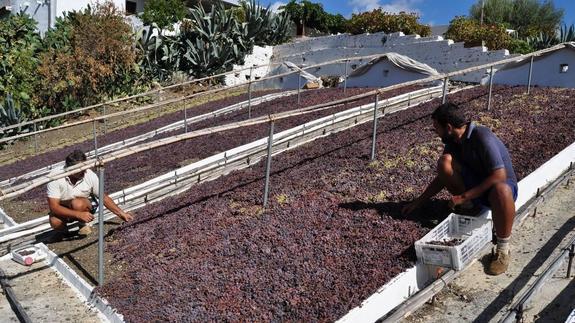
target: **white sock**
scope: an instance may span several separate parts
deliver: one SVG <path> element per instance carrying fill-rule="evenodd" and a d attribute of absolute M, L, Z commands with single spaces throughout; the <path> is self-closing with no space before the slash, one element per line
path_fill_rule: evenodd
<path fill-rule="evenodd" d="M 500 253 L 509 254 L 510 250 L 510 237 L 504 238 L 497 237 L 497 253 Z"/>

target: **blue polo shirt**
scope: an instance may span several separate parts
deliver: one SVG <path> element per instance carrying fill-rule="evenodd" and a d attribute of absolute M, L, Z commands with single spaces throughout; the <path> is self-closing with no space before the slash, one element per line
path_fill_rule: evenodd
<path fill-rule="evenodd" d="M 507 182 L 511 185 L 517 187 L 517 179 L 513 168 L 508 150 L 499 138 L 487 127 L 476 125 L 472 122 L 469 122 L 461 144 L 450 142 L 445 145 L 444 154 L 449 153 L 462 165 L 463 169 L 464 177 L 471 176 L 475 179 L 475 185 L 477 185 L 487 178 L 493 171 L 501 168 L 505 168 L 507 176 Z"/>

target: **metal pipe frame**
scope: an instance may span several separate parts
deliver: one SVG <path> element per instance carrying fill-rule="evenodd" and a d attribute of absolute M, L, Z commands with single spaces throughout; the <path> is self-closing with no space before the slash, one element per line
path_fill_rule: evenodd
<path fill-rule="evenodd" d="M 96 125 L 96 121 L 93 121 L 93 131 L 94 149 L 95 156 L 97 159 L 98 153 L 98 147 L 97 138 Z"/>
<path fill-rule="evenodd" d="M 527 94 L 530 94 L 530 90 L 532 77 L 532 70 L 534 58 L 534 56 L 531 56 L 530 60 L 530 64 L 528 77 Z"/>
<path fill-rule="evenodd" d="M 489 92 L 488 99 L 487 111 L 490 111 L 491 107 L 492 91 L 494 74 L 494 70 L 493 66 L 491 66 L 490 71 Z"/>
<path fill-rule="evenodd" d="M 268 141 L 268 147 L 267 158 L 265 178 L 264 195 L 264 199 L 263 206 L 266 207 L 268 202 L 269 192 L 269 184 L 271 166 L 272 158 L 273 136 L 274 130 L 274 121 L 271 121 L 270 124 L 269 134 Z"/>
<path fill-rule="evenodd" d="M 103 216 L 104 208 L 104 179 L 104 167 L 102 164 L 98 164 L 98 171 L 99 182 L 98 195 L 99 200 L 98 215 L 98 283 L 101 287 L 104 283 L 104 214 Z"/>
<path fill-rule="evenodd" d="M 345 61 L 344 76 L 344 96 L 347 92 L 347 80 L 348 68 L 349 60 L 347 60 Z"/>
<path fill-rule="evenodd" d="M 297 104 L 300 105 L 301 93 L 301 69 L 298 74 L 298 87 L 297 100 Z"/>
<path fill-rule="evenodd" d="M 248 119 L 251 119 L 251 110 L 252 92 L 252 77 L 253 67 L 251 67 L 250 70 L 249 80 L 248 87 Z"/>
<path fill-rule="evenodd" d="M 377 125 L 378 105 L 378 96 L 376 93 L 375 98 L 374 106 L 373 121 L 373 126 L 372 143 L 371 156 L 371 160 L 375 159 L 376 142 L 377 136 Z"/>
<path fill-rule="evenodd" d="M 449 78 L 447 77 L 445 77 L 443 81 L 444 82 L 443 86 L 442 103 L 442 104 L 446 103 L 447 97 L 447 91 Z"/>

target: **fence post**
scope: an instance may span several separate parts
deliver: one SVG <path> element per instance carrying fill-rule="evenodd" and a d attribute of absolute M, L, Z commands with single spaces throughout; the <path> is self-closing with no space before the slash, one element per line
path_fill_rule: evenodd
<path fill-rule="evenodd" d="M 443 89 L 442 100 L 442 104 L 446 103 L 447 93 L 448 83 L 449 79 L 450 78 L 446 77 L 444 79 Z"/>
<path fill-rule="evenodd" d="M 298 75 L 298 89 L 297 104 L 300 105 L 301 88 L 301 68 Z"/>
<path fill-rule="evenodd" d="M 567 278 L 570 278 L 571 274 L 572 267 L 573 261 L 574 256 L 575 258 L 575 244 L 572 244 L 570 248 L 568 265 L 567 272 Z"/>
<path fill-rule="evenodd" d="M 186 101 L 184 98 L 184 130 L 186 134 L 188 132 L 187 115 L 187 108 Z"/>
<path fill-rule="evenodd" d="M 251 119 L 251 108 L 252 94 L 251 90 L 252 82 L 252 77 L 253 67 L 250 67 L 250 72 L 248 88 L 248 119 Z"/>
<path fill-rule="evenodd" d="M 34 151 L 36 155 L 38 152 L 38 148 L 37 133 L 37 126 L 36 122 L 33 123 L 34 139 Z"/>
<path fill-rule="evenodd" d="M 534 58 L 535 57 L 531 56 L 530 63 L 528 78 L 527 94 L 529 95 L 530 94 L 530 90 L 532 75 L 532 70 Z"/>
<path fill-rule="evenodd" d="M 93 124 L 93 131 L 94 149 L 95 156 L 97 159 L 98 155 L 98 148 L 97 137 L 96 126 L 96 122 L 94 119 Z"/>
<path fill-rule="evenodd" d="M 489 91 L 488 99 L 488 103 L 487 110 L 490 111 L 491 106 L 492 90 L 494 74 L 493 71 L 494 71 L 493 66 L 491 66 L 490 71 Z"/>
<path fill-rule="evenodd" d="M 104 123 L 104 134 L 108 133 L 107 132 L 107 118 L 105 117 L 107 113 L 106 105 L 103 105 L 103 109 Z"/>
<path fill-rule="evenodd" d="M 267 155 L 266 172 L 265 176 L 264 197 L 264 201 L 263 206 L 266 207 L 268 202 L 269 190 L 269 181 L 271 165 L 272 157 L 273 136 L 274 130 L 274 122 L 272 119 L 270 122 L 269 136 L 268 139 L 268 151 Z"/>
<path fill-rule="evenodd" d="M 373 121 L 373 126 L 372 143 L 371 156 L 371 160 L 375 160 L 375 155 L 377 131 L 377 124 L 378 104 L 378 93 L 376 93 L 375 98 L 374 108 Z"/>
<path fill-rule="evenodd" d="M 104 203 L 104 165 L 99 161 L 98 166 L 99 185 L 98 192 L 99 203 L 98 210 L 98 283 L 101 287 L 104 283 L 104 219 L 103 215 Z"/>
<path fill-rule="evenodd" d="M 347 88 L 347 82 L 348 66 L 349 60 L 346 60 L 345 62 L 344 79 L 344 95 L 346 94 Z"/>

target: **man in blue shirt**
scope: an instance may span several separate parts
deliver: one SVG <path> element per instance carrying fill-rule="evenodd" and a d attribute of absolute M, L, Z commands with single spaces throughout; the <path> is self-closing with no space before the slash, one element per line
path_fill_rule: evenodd
<path fill-rule="evenodd" d="M 516 176 L 514 172 L 508 150 L 498 137 L 493 134 L 488 128 L 466 121 L 462 111 L 455 104 L 447 103 L 438 107 L 432 114 L 433 126 L 445 145 L 444 151 L 438 162 L 437 169 L 437 175 L 420 196 L 402 209 L 404 214 L 410 213 L 422 204 L 445 188 L 453 195 L 449 205 L 457 210 L 470 209 L 480 205 L 491 208 L 493 221 L 497 239 L 497 252 L 489 265 L 488 272 L 493 275 L 503 274 L 507 269 L 510 261 L 509 244 L 515 212 L 515 202 L 518 190 Z"/>

